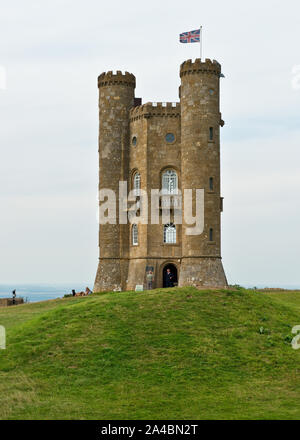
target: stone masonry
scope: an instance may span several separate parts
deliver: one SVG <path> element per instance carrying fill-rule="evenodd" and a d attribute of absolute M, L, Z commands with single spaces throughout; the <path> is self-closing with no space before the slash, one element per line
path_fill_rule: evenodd
<path fill-rule="evenodd" d="M 162 189 L 165 172 L 170 171 L 176 175 L 176 184 L 179 190 L 190 189 L 204 189 L 204 232 L 199 235 L 186 235 L 186 223 L 176 224 L 176 238 L 170 242 L 165 237 L 166 226 L 162 221 L 163 207 L 160 208 L 160 224 L 137 224 L 137 239 L 133 240 L 132 224 L 119 224 L 119 206 L 117 205 L 117 224 L 101 224 L 99 230 L 100 259 L 93 292 L 113 290 L 133 290 L 138 284 L 147 289 L 147 275 L 150 270 L 153 275 L 152 288 L 162 287 L 164 282 L 164 272 L 167 265 L 177 276 L 178 286 L 214 287 L 225 288 L 227 284 L 221 258 L 221 215 L 223 200 L 220 195 L 220 126 L 224 126 L 219 108 L 219 85 L 221 73 L 221 65 L 215 61 L 197 59 L 193 62 L 187 59 L 180 67 L 181 85 L 179 89 L 180 103 L 147 103 L 142 105 L 135 97 L 135 76 L 129 73 L 113 72 L 103 73 L 98 77 L 100 122 L 99 139 L 99 189 L 110 188 L 118 194 L 120 181 L 127 181 L 128 191 L 135 187 L 136 177 L 138 172 L 140 188 L 147 192 L 150 212 L 151 189 Z M 171 223 L 174 218 L 175 208 L 171 202 Z"/>
<path fill-rule="evenodd" d="M 16 299 L 10 298 L 1 298 L 0 301 L 0 307 L 6 307 L 15 305 L 19 305 L 24 303 L 24 299 L 22 298 L 14 298 Z"/>

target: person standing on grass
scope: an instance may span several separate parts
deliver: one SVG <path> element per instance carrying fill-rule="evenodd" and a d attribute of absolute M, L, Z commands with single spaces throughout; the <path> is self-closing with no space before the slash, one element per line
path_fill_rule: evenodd
<path fill-rule="evenodd" d="M 154 275 L 152 271 L 151 270 L 147 273 L 146 277 L 147 281 L 147 289 L 150 290 L 153 288 Z"/>

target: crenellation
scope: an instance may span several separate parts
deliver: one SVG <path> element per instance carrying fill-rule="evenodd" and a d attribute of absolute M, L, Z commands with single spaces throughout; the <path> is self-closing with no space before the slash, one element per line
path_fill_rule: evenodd
<path fill-rule="evenodd" d="M 130 87 L 134 87 L 135 89 L 136 83 L 136 79 L 134 75 L 128 72 L 123 73 L 119 70 L 115 72 L 111 71 L 104 72 L 98 76 L 98 88 L 106 86 L 122 84 L 127 85 Z"/>
<path fill-rule="evenodd" d="M 130 111 L 130 121 L 138 119 L 145 117 L 145 118 L 158 116 L 165 117 L 180 117 L 180 103 L 168 102 L 149 102 L 139 106 L 134 107 Z"/>
<path fill-rule="evenodd" d="M 200 58 L 196 58 L 194 62 L 190 59 L 182 63 L 180 67 L 180 77 L 184 76 L 184 75 L 200 73 L 205 73 L 214 74 L 219 76 L 221 73 L 221 66 L 216 60 L 206 59 L 203 62 Z"/>
<path fill-rule="evenodd" d="M 133 188 L 134 177 L 138 172 L 138 181 L 142 190 L 146 191 L 150 202 L 152 189 L 162 190 L 163 184 L 163 174 L 167 171 L 172 171 L 176 174 L 177 189 L 184 193 L 185 189 L 204 189 L 204 231 L 193 236 L 187 233 L 189 226 L 183 216 L 183 222 L 175 225 L 176 233 L 175 241 L 164 242 L 164 226 L 162 216 L 166 206 L 161 199 L 159 205 L 159 224 L 151 224 L 150 217 L 147 224 L 137 224 L 138 242 L 132 243 L 132 225 L 118 223 L 100 225 L 99 235 L 100 253 L 99 264 L 94 288 L 95 292 L 109 290 L 132 290 L 138 285 L 148 288 L 147 270 L 153 270 L 154 277 L 150 288 L 160 287 L 164 285 L 164 272 L 167 266 L 171 264 L 178 277 L 178 286 L 215 287 L 226 287 L 227 283 L 221 260 L 221 214 L 222 210 L 220 180 L 220 127 L 224 125 L 219 103 L 219 85 L 221 74 L 221 66 L 216 60 L 195 58 L 187 60 L 180 65 L 180 76 L 181 80 L 179 102 L 149 102 L 139 105 L 142 101 L 137 102 L 134 93 L 136 82 L 135 76 L 129 72 L 113 71 L 104 72 L 98 77 L 100 120 L 99 147 L 99 189 L 111 188 L 117 195 L 120 181 L 125 181 L 129 189 Z M 176 200 L 172 197 L 169 202 L 171 223 L 178 208 Z M 209 185 L 213 178 L 213 191 Z M 192 210 L 196 213 L 194 200 Z M 150 203 L 147 210 L 150 214 Z"/>

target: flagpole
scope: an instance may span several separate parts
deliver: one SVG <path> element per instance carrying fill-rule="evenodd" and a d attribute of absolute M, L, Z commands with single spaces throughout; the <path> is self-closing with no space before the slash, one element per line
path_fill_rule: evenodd
<path fill-rule="evenodd" d="M 202 26 L 200 26 L 200 59 L 202 59 L 202 32 L 203 34 Z"/>

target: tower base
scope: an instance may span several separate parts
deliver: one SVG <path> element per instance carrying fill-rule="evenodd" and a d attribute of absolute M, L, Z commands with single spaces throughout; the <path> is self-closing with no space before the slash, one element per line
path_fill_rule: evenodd
<path fill-rule="evenodd" d="M 181 265 L 179 281 L 178 285 L 181 287 L 188 286 L 214 288 L 226 288 L 228 285 L 223 267 L 221 258 L 211 258 L 206 257 L 200 258 L 193 258 L 185 257 L 187 258 L 182 258 Z"/>
<path fill-rule="evenodd" d="M 122 281 L 123 266 L 124 266 L 123 262 L 118 258 L 111 258 L 102 259 L 100 258 L 94 286 L 93 292 L 116 291 L 120 291 L 125 289 L 125 285 Z"/>
<path fill-rule="evenodd" d="M 178 286 L 183 287 L 190 286 L 208 288 L 225 288 L 228 286 L 221 258 L 215 257 L 209 257 L 195 258 L 188 257 L 180 259 L 131 259 L 133 260 L 115 258 L 109 259 L 100 259 L 93 292 L 136 290 L 136 285 L 143 286 L 144 290 L 163 287 L 164 283 L 164 268 L 169 265 L 173 266 L 173 272 L 175 271 L 178 276 Z M 150 287 L 147 275 L 150 271 L 153 275 Z"/>

